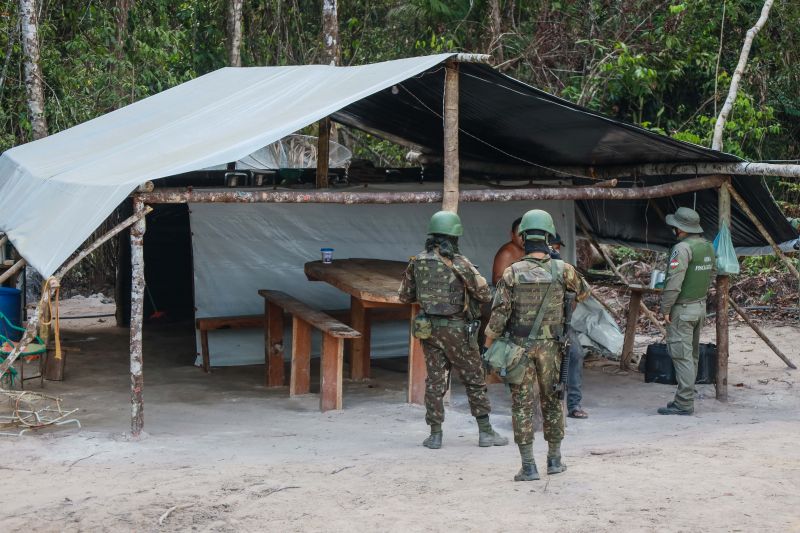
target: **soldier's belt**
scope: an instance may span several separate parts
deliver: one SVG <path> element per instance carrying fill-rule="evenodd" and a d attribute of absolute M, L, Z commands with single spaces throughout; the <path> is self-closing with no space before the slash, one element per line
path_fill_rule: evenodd
<path fill-rule="evenodd" d="M 432 325 L 440 327 L 449 327 L 460 328 L 465 326 L 465 319 L 462 317 L 435 317 L 429 315 L 429 318 L 432 324 Z"/>

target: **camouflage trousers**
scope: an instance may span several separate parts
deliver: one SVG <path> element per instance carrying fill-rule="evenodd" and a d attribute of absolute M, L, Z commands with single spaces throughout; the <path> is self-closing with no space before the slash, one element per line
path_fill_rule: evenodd
<path fill-rule="evenodd" d="M 463 322 L 460 321 L 448 326 L 433 326 L 431 337 L 422 341 L 427 371 L 425 397 L 427 425 L 442 424 L 444 417 L 444 396 L 448 388 L 451 368 L 455 368 L 465 387 L 472 415 L 476 417 L 489 414 L 490 408 L 485 379 L 485 373 L 477 346 L 471 346 Z"/>
<path fill-rule="evenodd" d="M 509 383 L 512 399 L 512 420 L 515 443 L 520 444 L 528 444 L 533 442 L 534 436 L 533 422 L 535 393 L 534 387 L 538 387 L 543 421 L 544 439 L 550 443 L 560 443 L 564 436 L 564 420 L 561 402 L 553 390 L 553 385 L 559 379 L 560 359 L 560 346 L 556 341 L 541 340 L 536 342 L 528 353 L 529 365 L 522 382 L 516 385 Z"/>

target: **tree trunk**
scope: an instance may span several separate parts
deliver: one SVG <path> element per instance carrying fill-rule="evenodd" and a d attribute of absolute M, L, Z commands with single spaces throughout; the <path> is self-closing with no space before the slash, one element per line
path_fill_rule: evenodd
<path fill-rule="evenodd" d="M 117 59 L 122 59 L 125 39 L 127 36 L 127 30 L 129 14 L 133 4 L 134 0 L 116 0 L 116 6 L 115 16 L 116 22 L 116 55 Z"/>
<path fill-rule="evenodd" d="M 35 0 L 20 0 L 20 11 L 23 53 L 24 57 L 24 75 L 27 97 L 27 101 L 32 130 L 33 140 L 37 140 L 47 136 L 48 132 L 44 109 L 44 100 L 42 76 L 39 60 L 40 55 L 39 50 L 37 11 Z"/>
<path fill-rule="evenodd" d="M 748 59 L 751 46 L 754 39 L 757 34 L 766 22 L 772 5 L 774 0 L 766 0 L 764 4 L 759 18 L 755 25 L 747 32 L 745 41 L 741 51 L 739 61 L 732 77 L 728 95 L 715 125 L 712 143 L 712 149 L 722 151 L 723 143 L 722 139 L 724 126 L 732 109 L 737 95 L 739 83 L 743 75 Z"/>
<path fill-rule="evenodd" d="M 341 49 L 339 39 L 337 5 L 337 0 L 323 0 L 322 17 L 323 46 L 322 63 L 333 66 L 338 66 L 341 62 Z"/>
<path fill-rule="evenodd" d="M 502 36 L 500 0 L 490 0 L 490 28 L 491 42 L 487 53 L 491 54 L 495 59 L 497 65 L 501 64 L 504 60 L 502 44 L 501 40 Z"/>
<path fill-rule="evenodd" d="M 240 52 L 242 37 L 242 24 L 243 0 L 229 0 L 228 5 L 227 36 L 227 42 L 228 62 L 229 66 L 237 67 L 241 67 L 241 56 Z"/>

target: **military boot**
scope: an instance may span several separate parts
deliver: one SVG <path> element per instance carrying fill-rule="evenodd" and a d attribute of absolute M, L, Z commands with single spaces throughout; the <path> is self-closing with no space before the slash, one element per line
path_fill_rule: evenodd
<path fill-rule="evenodd" d="M 479 427 L 479 447 L 504 446 L 508 444 L 508 438 L 502 436 L 495 431 L 490 424 L 488 415 L 483 415 L 485 416 L 475 417 Z"/>
<path fill-rule="evenodd" d="M 659 408 L 658 410 L 658 414 L 665 415 L 679 415 L 688 416 L 693 414 L 694 410 L 693 408 L 687 410 L 679 408 L 674 402 L 668 402 L 667 407 Z"/>
<path fill-rule="evenodd" d="M 433 430 L 430 435 L 423 441 L 423 446 L 424 446 L 430 449 L 440 449 L 442 446 L 442 441 L 443 433 L 440 431 L 434 432 Z"/>
<path fill-rule="evenodd" d="M 514 481 L 528 481 L 539 480 L 540 476 L 533 457 L 533 443 L 528 444 L 520 444 L 519 447 L 522 464 L 521 468 L 518 473 L 514 476 Z"/>
<path fill-rule="evenodd" d="M 547 461 L 547 471 L 548 475 L 558 474 L 567 470 L 567 466 L 561 462 L 560 443 L 550 443 L 549 446 Z"/>

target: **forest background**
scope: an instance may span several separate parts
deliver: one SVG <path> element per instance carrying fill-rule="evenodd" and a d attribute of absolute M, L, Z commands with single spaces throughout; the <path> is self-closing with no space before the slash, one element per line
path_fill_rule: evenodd
<path fill-rule="evenodd" d="M 20 14 L 27 4 L 37 12 L 45 119 L 50 135 L 237 61 L 243 66 L 290 65 L 337 62 L 346 66 L 449 51 L 489 53 L 500 71 L 556 95 L 611 116 L 678 139 L 710 147 L 715 120 L 725 98 L 747 30 L 754 24 L 764 3 L 760 0 L 370 0 L 41 0 L 4 0 L 0 12 L 0 151 L 34 139 L 26 91 Z M 776 0 L 768 22 L 756 37 L 732 113 L 725 127 L 725 151 L 756 161 L 800 161 L 800 1 Z M 353 131 L 347 142 L 357 155 L 381 165 L 405 166 L 404 149 Z M 774 179 L 766 182 L 787 215 L 800 216 L 800 184 Z M 323 35 L 338 33 L 336 47 L 326 46 Z"/>

